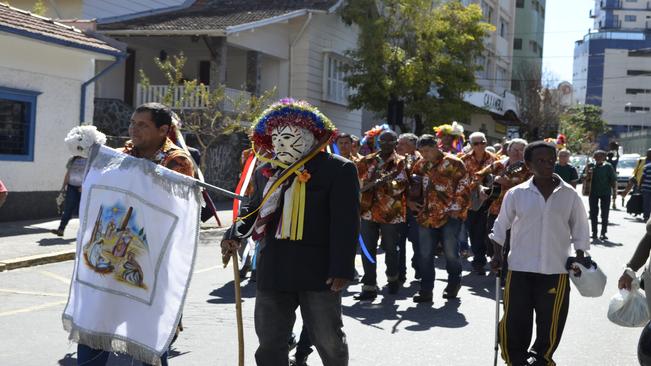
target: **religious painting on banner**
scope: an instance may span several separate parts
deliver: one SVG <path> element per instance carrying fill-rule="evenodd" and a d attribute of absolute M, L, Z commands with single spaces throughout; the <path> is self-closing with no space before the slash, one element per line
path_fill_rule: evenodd
<path fill-rule="evenodd" d="M 193 268 L 197 244 L 201 194 L 195 180 L 144 159 L 135 158 L 104 146 L 96 146 L 91 153 L 83 186 L 80 207 L 80 228 L 77 238 L 77 252 L 69 298 L 63 316 L 63 323 L 72 340 L 96 349 L 126 353 L 143 362 L 157 364 L 161 355 L 167 350 L 177 327 Z"/>

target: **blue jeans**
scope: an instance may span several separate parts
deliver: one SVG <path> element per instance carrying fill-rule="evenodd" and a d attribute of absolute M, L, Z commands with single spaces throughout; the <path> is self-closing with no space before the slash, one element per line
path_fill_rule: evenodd
<path fill-rule="evenodd" d="M 299 307 L 309 338 L 313 341 L 324 366 L 347 366 L 349 357 L 345 334 L 343 328 L 341 302 L 341 293 L 336 293 L 329 290 L 323 291 L 287 291 L 261 290 L 257 290 L 254 314 L 255 330 L 259 340 L 259 345 L 255 353 L 256 365 L 261 366 L 267 366 L 288 365 L 289 341 L 296 316 L 295 310 Z"/>
<path fill-rule="evenodd" d="M 643 217 L 645 221 L 649 219 L 651 212 L 651 191 L 644 191 L 643 193 L 642 191 L 643 205 Z"/>
<path fill-rule="evenodd" d="M 377 248 L 380 235 L 385 252 L 386 274 L 387 280 L 391 282 L 399 280 L 398 265 L 399 265 L 398 254 L 398 243 L 400 239 L 400 229 L 402 224 L 382 224 L 367 220 L 361 220 L 361 234 L 364 241 L 371 256 L 376 259 L 376 263 L 372 263 L 364 256 L 362 256 L 364 275 L 362 279 L 363 287 L 363 291 L 377 291 Z"/>
<path fill-rule="evenodd" d="M 418 244 L 419 232 L 419 225 L 414 214 L 409 209 L 407 212 L 407 222 L 402 224 L 401 225 L 401 236 L 398 245 L 399 267 L 399 274 L 401 279 L 406 279 L 406 241 L 408 240 L 412 243 L 413 255 L 411 259 L 411 265 L 416 271 L 418 274 L 417 263 Z"/>
<path fill-rule="evenodd" d="M 77 351 L 77 366 L 106 366 L 110 353 L 102 350 L 98 350 L 82 344 L 78 344 Z M 162 366 L 167 366 L 168 352 L 166 351 L 160 358 Z M 147 366 L 151 364 L 142 363 L 143 366 Z"/>
<path fill-rule="evenodd" d="M 461 225 L 458 237 L 459 250 L 462 251 L 468 251 L 470 247 L 469 248 L 469 243 L 468 241 L 469 237 L 468 226 L 465 221 L 461 223 Z"/>
<path fill-rule="evenodd" d="M 81 196 L 80 187 L 73 186 L 68 184 L 65 196 L 64 207 L 62 216 L 59 227 L 59 230 L 63 231 L 67 225 L 69 221 L 73 215 L 78 215 L 79 211 L 79 207 Z"/>
<path fill-rule="evenodd" d="M 428 228 L 421 226 L 419 229 L 419 259 L 418 263 L 421 274 L 421 293 L 430 292 L 433 290 L 435 277 L 434 260 L 434 250 L 437 243 L 442 240 L 446 262 L 446 268 L 448 275 L 448 286 L 458 286 L 461 280 L 460 276 L 462 267 L 458 249 L 458 234 L 462 223 L 457 219 L 449 218 L 446 224 L 439 228 Z"/>

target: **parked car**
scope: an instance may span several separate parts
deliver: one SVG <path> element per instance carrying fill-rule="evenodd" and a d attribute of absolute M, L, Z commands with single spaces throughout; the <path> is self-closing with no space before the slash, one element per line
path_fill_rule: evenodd
<path fill-rule="evenodd" d="M 627 186 L 628 182 L 633 176 L 633 172 L 636 166 L 637 162 L 640 157 L 640 154 L 624 154 L 620 156 L 619 161 L 617 165 L 617 189 L 618 193 L 623 192 Z"/>
<path fill-rule="evenodd" d="M 570 157 L 570 161 L 569 163 L 575 167 L 578 173 L 579 179 L 579 183 L 582 183 L 584 178 L 584 171 L 586 166 L 591 160 L 590 156 L 584 155 L 573 155 Z"/>

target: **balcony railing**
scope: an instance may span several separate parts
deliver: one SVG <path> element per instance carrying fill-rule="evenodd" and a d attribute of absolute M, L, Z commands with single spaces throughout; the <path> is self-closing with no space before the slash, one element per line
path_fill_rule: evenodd
<path fill-rule="evenodd" d="M 172 98 L 171 103 L 173 109 L 204 109 L 208 107 L 198 92 L 190 93 L 186 93 L 185 86 L 178 86 L 171 89 L 171 94 Z M 163 100 L 170 90 L 170 86 L 166 85 L 149 85 L 137 84 L 136 99 L 137 105 L 152 102 L 163 102 Z M 223 110 L 227 112 L 235 112 L 235 103 L 239 100 L 243 100 L 248 101 L 251 96 L 249 92 L 230 88 L 225 88 L 225 94 Z"/>

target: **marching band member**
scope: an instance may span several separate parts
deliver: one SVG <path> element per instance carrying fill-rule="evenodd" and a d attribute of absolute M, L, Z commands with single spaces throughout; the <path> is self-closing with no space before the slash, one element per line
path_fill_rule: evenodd
<path fill-rule="evenodd" d="M 458 235 L 461 223 L 465 218 L 469 202 L 469 176 L 462 161 L 454 155 L 443 152 L 439 147 L 439 143 L 433 135 L 425 134 L 418 140 L 418 148 L 423 158 L 415 164 L 412 173 L 415 179 L 420 181 L 422 186 L 422 194 L 420 199 L 414 200 L 410 198 L 409 204 L 411 209 L 417 212 L 417 220 L 419 224 L 419 237 L 418 268 L 421 275 L 420 292 L 412 299 L 416 302 L 431 302 L 435 276 L 434 261 L 434 249 L 439 240 L 443 243 L 448 275 L 448 283 L 443 293 L 443 297 L 448 299 L 456 298 L 460 288 L 461 276 L 461 262 L 457 242 Z"/>
<path fill-rule="evenodd" d="M 405 169 L 405 158 L 395 152 L 398 135 L 394 132 L 389 130 L 381 133 L 378 138 L 379 151 L 370 154 L 358 161 L 357 165 L 362 195 L 361 200 L 361 232 L 362 238 L 371 256 L 376 257 L 378 240 L 381 234 L 381 243 L 385 252 L 386 272 L 389 294 L 396 294 L 400 287 L 398 267 L 398 254 L 397 250 L 401 225 L 405 222 L 406 208 L 406 199 L 405 194 L 407 182 L 407 177 Z M 378 291 L 377 284 L 377 265 L 363 255 L 364 275 L 362 279 L 362 292 L 355 298 L 361 301 L 375 299 Z"/>

